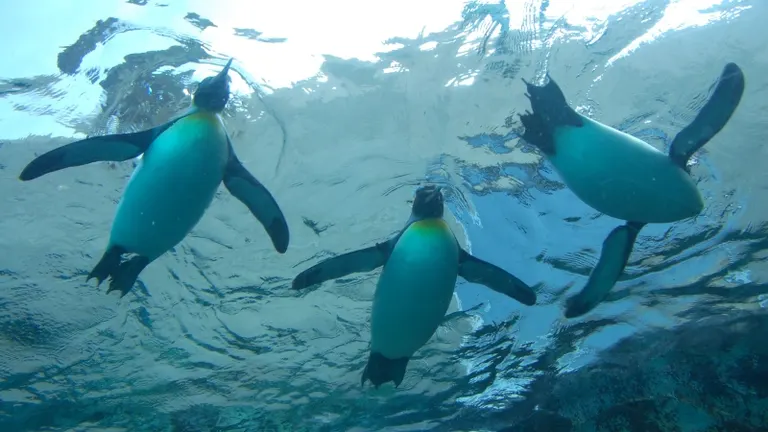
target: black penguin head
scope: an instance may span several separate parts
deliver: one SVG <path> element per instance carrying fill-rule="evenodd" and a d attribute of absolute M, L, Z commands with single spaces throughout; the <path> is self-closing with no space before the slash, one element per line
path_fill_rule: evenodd
<path fill-rule="evenodd" d="M 433 185 L 420 186 L 416 191 L 414 201 L 412 207 L 412 213 L 414 217 L 421 218 L 441 218 L 444 213 L 444 198 L 440 187 Z"/>
<path fill-rule="evenodd" d="M 221 112 L 225 107 L 228 101 L 230 94 L 229 84 L 230 80 L 228 73 L 233 59 L 230 59 L 220 73 L 212 77 L 208 77 L 201 81 L 193 97 L 193 103 L 198 108 L 215 112 Z"/>

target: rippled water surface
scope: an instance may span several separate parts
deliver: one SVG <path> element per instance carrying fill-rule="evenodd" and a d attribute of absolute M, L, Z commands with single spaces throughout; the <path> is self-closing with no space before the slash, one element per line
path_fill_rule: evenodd
<path fill-rule="evenodd" d="M 507 0 L 503 3 L 444 0 L 366 2 L 339 0 L 302 2 L 139 0 L 39 0 L 9 4 L 0 19 L 5 42 L 0 52 L 0 431 L 354 431 L 629 430 L 599 407 L 613 404 L 646 414 L 643 403 L 675 403 L 676 417 L 633 430 L 757 430 L 768 423 L 768 389 L 759 382 L 768 382 L 766 256 L 766 116 L 768 112 L 768 4 L 762 0 Z M 276 195 L 292 229 L 289 252 L 277 255 L 263 230 L 240 202 L 222 188 L 201 222 L 180 245 L 145 269 L 135 290 L 122 299 L 84 281 L 102 254 L 117 201 L 135 163 L 100 163 L 66 170 L 23 184 L 16 176 L 35 155 L 86 135 L 134 131 L 160 124 L 188 105 L 196 82 L 218 69 L 233 56 L 233 96 L 223 116 L 240 160 Z M 726 61 L 740 64 L 748 86 L 733 120 L 695 157 L 692 172 L 706 201 L 705 211 L 694 219 L 644 228 L 624 275 L 604 304 L 579 319 L 563 319 L 564 299 L 581 289 L 598 257 L 603 239 L 620 221 L 601 215 L 576 199 L 541 155 L 519 140 L 519 114 L 529 108 L 523 83 L 553 76 L 578 111 L 665 149 L 678 130 L 692 120 Z M 370 306 L 378 272 L 357 274 L 300 294 L 289 289 L 292 277 L 320 258 L 373 244 L 396 233 L 408 215 L 414 187 L 425 180 L 446 183 L 450 223 L 460 242 L 474 254 L 508 270 L 539 290 L 538 305 L 528 308 L 480 286 L 460 281 L 446 322 L 412 360 L 401 388 L 359 386 L 368 354 Z M 693 384 L 717 379 L 730 383 L 718 391 Z M 703 362 L 709 357 L 731 355 L 727 368 Z M 703 369 L 718 371 L 714 379 L 699 377 Z M 759 349 L 748 338 L 764 335 Z"/>

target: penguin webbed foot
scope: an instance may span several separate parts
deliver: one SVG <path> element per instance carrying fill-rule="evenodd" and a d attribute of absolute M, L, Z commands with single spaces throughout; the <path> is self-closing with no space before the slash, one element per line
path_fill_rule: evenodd
<path fill-rule="evenodd" d="M 526 113 L 519 116 L 524 128 L 524 131 L 521 136 L 525 142 L 537 148 L 546 155 L 550 156 L 555 154 L 554 138 L 552 134 L 545 125 L 542 118 L 535 114 L 526 111 Z"/>
<path fill-rule="evenodd" d="M 368 362 L 361 376 L 361 386 L 364 386 L 366 379 L 370 381 L 376 389 L 386 382 L 392 381 L 396 388 L 402 383 L 410 357 L 404 357 L 396 359 L 390 359 L 379 353 L 371 352 L 369 356 Z"/>
<path fill-rule="evenodd" d="M 590 311 L 605 299 L 623 272 L 633 249 L 637 236 L 645 224 L 637 222 L 628 222 L 611 231 L 604 241 L 598 263 L 591 272 L 587 283 L 579 293 L 566 300 L 565 318 L 571 318 L 578 317 Z"/>
<path fill-rule="evenodd" d="M 117 246 L 113 246 L 105 251 L 100 260 L 87 277 L 86 282 L 93 278 L 97 278 L 97 287 L 112 274 L 113 270 L 119 267 L 122 255 L 127 252 L 121 247 Z"/>
<path fill-rule="evenodd" d="M 561 126 L 570 126 L 581 127 L 583 123 L 581 118 L 568 104 L 562 91 L 553 79 L 547 74 L 548 83 L 543 86 L 536 86 L 523 79 L 528 92 L 526 96 L 530 102 L 532 112 L 527 112 L 519 116 L 525 130 L 522 136 L 525 141 L 538 148 L 547 155 L 553 155 L 555 151 L 554 140 L 554 130 Z"/>
<path fill-rule="evenodd" d="M 86 282 L 93 278 L 97 278 L 97 286 L 100 286 L 103 281 L 109 277 L 110 282 L 107 294 L 113 291 L 117 291 L 121 293 L 120 297 L 124 297 L 133 287 L 139 275 L 150 262 L 148 258 L 138 255 L 132 257 L 125 261 L 122 261 L 122 257 L 127 251 L 123 248 L 119 246 L 112 246 L 105 252 L 100 260 L 87 277 Z"/>

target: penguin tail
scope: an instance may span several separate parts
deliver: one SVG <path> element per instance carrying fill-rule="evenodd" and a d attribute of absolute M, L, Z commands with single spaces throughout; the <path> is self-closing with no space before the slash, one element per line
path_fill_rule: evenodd
<path fill-rule="evenodd" d="M 124 261 L 122 259 L 123 255 L 127 253 L 125 249 L 119 246 L 110 246 L 105 252 L 100 260 L 89 274 L 86 281 L 96 277 L 98 287 L 105 279 L 110 278 L 110 285 L 107 293 L 114 291 L 119 291 L 122 298 L 131 290 L 139 275 L 150 262 L 148 258 L 138 255 L 136 255 Z"/>
<path fill-rule="evenodd" d="M 554 132 L 557 127 L 566 126 L 582 127 L 583 123 L 582 118 L 569 106 L 563 93 L 554 80 L 547 74 L 548 82 L 545 86 L 537 86 L 523 80 L 527 88 L 528 94 L 526 94 L 530 101 L 532 111 L 519 115 L 525 130 L 522 137 L 526 142 L 538 148 L 547 155 L 554 155 L 555 151 L 554 138 Z"/>
<path fill-rule="evenodd" d="M 390 359 L 379 353 L 371 352 L 369 356 L 368 362 L 363 372 L 361 379 L 361 387 L 368 380 L 378 389 L 381 384 L 391 381 L 398 387 L 402 383 L 410 357 L 404 357 L 396 359 Z"/>

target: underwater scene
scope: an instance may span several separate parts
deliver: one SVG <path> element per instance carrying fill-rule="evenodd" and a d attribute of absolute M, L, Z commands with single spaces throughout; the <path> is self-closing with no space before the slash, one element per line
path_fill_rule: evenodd
<path fill-rule="evenodd" d="M 404 0 L 370 1 L 33 0 L 7 3 L 1 16 L 0 109 L 0 431 L 311 432 L 421 431 L 492 432 L 729 432 L 768 431 L 768 202 L 768 28 L 768 0 Z"/>

